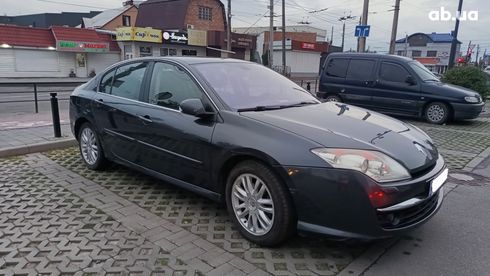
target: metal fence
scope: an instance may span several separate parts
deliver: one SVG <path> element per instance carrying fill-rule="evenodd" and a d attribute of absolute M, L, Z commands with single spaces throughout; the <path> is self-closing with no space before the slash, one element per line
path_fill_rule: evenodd
<path fill-rule="evenodd" d="M 39 103 L 44 102 L 50 102 L 50 93 L 54 92 L 58 93 L 58 101 L 68 101 L 71 93 L 76 86 L 85 83 L 85 81 L 67 81 L 59 82 L 55 81 L 51 82 L 42 81 L 36 82 L 35 81 L 29 82 L 28 81 L 22 82 L 0 82 L 0 104 L 27 104 L 32 103 L 32 110 L 39 114 Z"/>

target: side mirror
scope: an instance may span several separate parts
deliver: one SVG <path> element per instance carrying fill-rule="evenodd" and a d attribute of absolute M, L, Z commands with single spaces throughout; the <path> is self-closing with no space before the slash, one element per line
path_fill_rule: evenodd
<path fill-rule="evenodd" d="M 209 117 L 216 114 L 213 112 L 207 112 L 205 109 L 204 105 L 201 100 L 202 99 L 193 98 L 191 99 L 187 99 L 181 102 L 180 107 L 183 113 L 201 118 L 204 118 Z"/>
<path fill-rule="evenodd" d="M 412 77 L 414 76 L 408 75 L 405 81 L 407 83 L 410 85 L 415 85 L 416 83 L 415 79 Z"/>

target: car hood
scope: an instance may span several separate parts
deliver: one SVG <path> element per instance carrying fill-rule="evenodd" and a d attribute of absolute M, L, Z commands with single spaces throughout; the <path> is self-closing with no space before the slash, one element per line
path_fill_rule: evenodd
<path fill-rule="evenodd" d="M 412 174 L 434 165 L 438 157 L 438 152 L 431 140 L 427 135 L 414 126 L 375 112 L 342 103 L 323 103 L 313 105 L 275 110 L 256 112 L 242 112 L 241 115 L 252 119 L 278 127 L 308 139 L 324 147 L 361 149 L 376 150 L 385 153 L 405 166 Z"/>
<path fill-rule="evenodd" d="M 441 82 L 433 82 L 431 83 L 426 83 L 426 85 L 430 87 L 431 91 L 435 91 L 439 92 L 440 95 L 444 95 L 454 97 L 459 97 L 463 98 L 467 96 L 479 96 L 479 94 L 475 91 L 459 86 L 445 83 Z"/>

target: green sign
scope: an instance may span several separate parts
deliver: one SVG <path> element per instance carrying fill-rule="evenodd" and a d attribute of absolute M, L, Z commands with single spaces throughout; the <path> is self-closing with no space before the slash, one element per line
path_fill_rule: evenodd
<path fill-rule="evenodd" d="M 66 41 L 58 41 L 58 49 L 59 51 L 80 52 L 107 52 L 109 51 L 109 47 L 108 43 L 94 42 L 86 42 Z"/>

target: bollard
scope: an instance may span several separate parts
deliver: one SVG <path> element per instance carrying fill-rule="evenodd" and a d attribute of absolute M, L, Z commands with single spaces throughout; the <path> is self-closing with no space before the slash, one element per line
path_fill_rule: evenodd
<path fill-rule="evenodd" d="M 38 113 L 39 112 L 38 105 L 38 96 L 37 85 L 35 82 L 33 85 L 34 90 L 34 94 L 35 108 L 35 113 Z"/>
<path fill-rule="evenodd" d="M 311 87 L 310 82 L 307 82 L 306 90 L 309 92 L 311 92 Z"/>
<path fill-rule="evenodd" d="M 54 136 L 57 137 L 61 137 L 61 129 L 60 124 L 59 109 L 58 104 L 57 93 L 50 93 L 51 97 L 50 101 L 51 101 L 52 118 L 53 122 Z"/>

